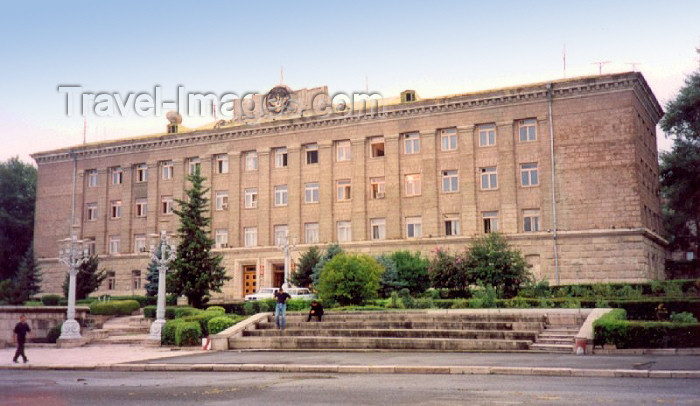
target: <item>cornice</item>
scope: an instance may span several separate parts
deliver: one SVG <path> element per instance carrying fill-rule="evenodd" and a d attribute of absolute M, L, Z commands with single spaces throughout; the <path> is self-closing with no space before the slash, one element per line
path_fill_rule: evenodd
<path fill-rule="evenodd" d="M 203 130 L 180 134 L 168 134 L 146 139 L 115 141 L 97 145 L 81 146 L 32 154 L 33 158 L 40 164 L 73 160 L 73 154 L 79 159 L 85 159 L 108 155 L 134 153 L 151 150 L 228 141 L 243 138 L 262 136 L 274 136 L 291 132 L 384 121 L 471 110 L 545 101 L 547 96 L 546 82 L 532 85 L 468 94 L 421 100 L 413 103 L 384 106 L 381 113 L 366 112 L 361 114 L 295 118 L 247 126 Z M 648 85 L 640 73 L 630 72 L 628 73 L 579 78 L 552 82 L 553 98 L 578 97 L 591 94 L 631 89 L 652 118 L 656 121 L 663 115 L 663 111 Z"/>

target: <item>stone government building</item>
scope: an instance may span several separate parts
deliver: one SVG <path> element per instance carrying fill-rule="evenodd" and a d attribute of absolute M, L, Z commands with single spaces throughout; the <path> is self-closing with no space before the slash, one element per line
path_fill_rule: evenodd
<path fill-rule="evenodd" d="M 143 294 L 151 235 L 162 229 L 175 233 L 179 220 L 172 212 L 173 200 L 184 197 L 186 173 L 199 165 L 210 187 L 212 234 L 231 280 L 226 283 L 219 299 L 238 299 L 260 287 L 282 284 L 284 258 L 275 241 L 288 234 L 298 240 L 294 258 L 311 246 L 337 241 L 348 251 L 376 254 L 398 250 L 417 250 L 426 253 L 438 246 L 460 251 L 474 238 L 497 230 L 522 252 L 535 275 L 555 283 L 582 283 L 600 281 L 638 281 L 663 277 L 666 241 L 662 237 L 655 125 L 664 113 L 641 73 L 629 73 L 568 79 L 422 100 L 412 91 L 403 92 L 400 99 L 383 102 L 379 110 L 350 114 L 304 115 L 315 95 L 328 93 L 326 87 L 293 91 L 283 85 L 273 89 L 274 101 L 259 94 L 256 99 L 273 110 L 292 99 L 299 108 L 268 119 L 220 121 L 193 131 L 182 126 L 178 114 L 169 114 L 170 123 L 163 134 L 89 144 L 33 154 L 39 168 L 34 245 L 43 271 L 43 292 L 59 292 L 67 268 L 57 261 L 58 241 L 69 236 L 75 163 L 76 167 L 75 213 L 80 237 L 90 241 L 90 249 L 100 256 L 101 266 L 112 271 L 98 294 Z"/>

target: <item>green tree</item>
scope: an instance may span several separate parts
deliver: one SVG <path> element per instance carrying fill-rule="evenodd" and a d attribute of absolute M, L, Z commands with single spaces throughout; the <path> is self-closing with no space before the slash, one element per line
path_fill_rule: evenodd
<path fill-rule="evenodd" d="M 428 259 L 421 256 L 419 252 L 412 253 L 408 251 L 397 251 L 392 254 L 391 258 L 396 265 L 398 277 L 398 280 L 410 291 L 412 295 L 418 295 L 422 293 L 430 287 L 430 278 L 428 272 Z"/>
<path fill-rule="evenodd" d="M 36 194 L 36 186 L 37 172 L 34 166 L 21 162 L 17 156 L 0 163 L 0 280 L 13 278 L 17 271 L 24 254 L 29 248 L 32 242 Z"/>
<path fill-rule="evenodd" d="M 405 288 L 405 282 L 399 279 L 398 271 L 396 265 L 389 255 L 383 254 L 374 258 L 384 269 L 380 281 L 379 296 L 385 298 L 390 297 L 392 292 L 396 291 L 397 292 L 404 288 Z"/>
<path fill-rule="evenodd" d="M 319 262 L 321 258 L 321 254 L 317 246 L 312 246 L 300 256 L 298 264 L 297 262 L 295 271 L 290 278 L 293 285 L 300 287 L 308 287 L 313 283 L 312 276 L 314 268 Z"/>
<path fill-rule="evenodd" d="M 429 263 L 428 270 L 433 288 L 441 289 L 448 289 L 451 297 L 469 297 L 469 286 L 472 282 L 470 279 L 469 270 L 467 266 L 467 253 L 453 255 L 444 249 L 438 248 Z"/>
<path fill-rule="evenodd" d="M 203 183 L 205 179 L 198 169 L 186 178 L 192 185 L 186 191 L 187 200 L 176 200 L 179 208 L 172 210 L 181 219 L 178 231 L 179 244 L 177 248 L 177 255 L 167 280 L 168 292 L 187 296 L 189 304 L 197 308 L 201 308 L 205 302 L 204 298 L 211 292 L 220 292 L 223 285 L 230 277 L 226 276 L 225 268 L 221 266 L 222 256 L 210 253 L 215 241 L 209 237 L 211 218 L 207 216 L 209 201 L 204 195 L 210 190 L 204 187 Z"/>
<path fill-rule="evenodd" d="M 343 253 L 343 251 L 339 244 L 335 243 L 330 243 L 326 248 L 319 262 L 314 266 L 313 271 L 311 277 L 313 286 L 318 286 L 319 281 L 321 272 L 326 263 L 334 257 L 339 254 Z"/>
<path fill-rule="evenodd" d="M 485 287 L 491 286 L 495 289 L 499 297 L 509 298 L 517 295 L 520 285 L 526 283 L 530 278 L 525 261 L 519 250 L 510 247 L 505 238 L 496 233 L 491 233 L 473 241 L 466 256 L 466 265 L 470 279 L 479 285 Z"/>
<path fill-rule="evenodd" d="M 367 255 L 338 254 L 325 264 L 322 270 L 318 289 L 321 300 L 327 304 L 337 303 L 341 305 L 363 305 L 369 300 L 376 298 L 379 287 L 379 282 L 383 268 L 375 259 Z"/>
<path fill-rule="evenodd" d="M 151 259 L 147 267 L 147 273 L 146 278 L 147 282 L 145 286 L 146 292 L 148 296 L 157 296 L 158 292 L 158 288 L 159 276 L 158 266 L 155 260 Z M 161 245 L 157 243 L 156 252 L 156 256 L 160 259 L 161 251 Z"/>
<path fill-rule="evenodd" d="M 664 224 L 672 249 L 679 249 L 683 250 L 694 249 L 697 258 L 700 250 L 700 184 L 700 69 L 689 76 L 676 97 L 667 104 L 666 113 L 660 122 L 661 127 L 667 135 L 673 137 L 674 143 L 671 151 L 662 153 L 660 159 L 661 190 L 665 203 L 663 212 Z"/>
<path fill-rule="evenodd" d="M 10 304 L 22 304 L 28 300 L 40 291 L 41 273 L 39 266 L 34 255 L 33 247 L 30 246 L 19 265 L 18 271 L 12 282 L 13 297 L 9 301 Z"/>
<path fill-rule="evenodd" d="M 85 298 L 90 294 L 98 289 L 99 287 L 107 277 L 107 270 L 105 269 L 98 270 L 99 264 L 98 256 L 94 255 L 89 257 L 87 261 L 83 263 L 80 267 L 76 277 L 76 300 L 80 300 Z M 69 273 L 67 272 L 62 286 L 64 297 L 68 298 L 69 278 Z"/>

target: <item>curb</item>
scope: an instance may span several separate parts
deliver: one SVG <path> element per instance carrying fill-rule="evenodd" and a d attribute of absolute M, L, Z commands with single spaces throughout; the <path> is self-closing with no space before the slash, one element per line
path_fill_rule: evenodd
<path fill-rule="evenodd" d="M 663 378 L 700 379 L 700 370 L 661 370 L 597 369 L 555 368 L 531 367 L 451 366 L 371 365 L 319 365 L 297 364 L 286 365 L 274 364 L 157 364 L 116 364 L 45 366 L 39 365 L 18 365 L 0 366 L 1 370 L 63 370 L 86 371 L 141 372 L 147 371 L 168 372 L 265 372 L 288 373 L 334 373 L 357 374 L 438 374 L 461 375 L 523 375 L 569 377 L 595 377 L 652 378 Z"/>

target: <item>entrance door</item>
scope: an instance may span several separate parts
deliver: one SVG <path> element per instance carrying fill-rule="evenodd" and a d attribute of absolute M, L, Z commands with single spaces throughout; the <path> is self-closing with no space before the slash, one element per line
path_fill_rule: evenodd
<path fill-rule="evenodd" d="M 255 265 L 244 265 L 243 268 L 243 278 L 244 282 L 243 287 L 244 296 L 250 294 L 256 293 L 256 269 Z"/>
<path fill-rule="evenodd" d="M 284 264 L 273 264 L 273 287 L 281 287 L 284 282 Z"/>

